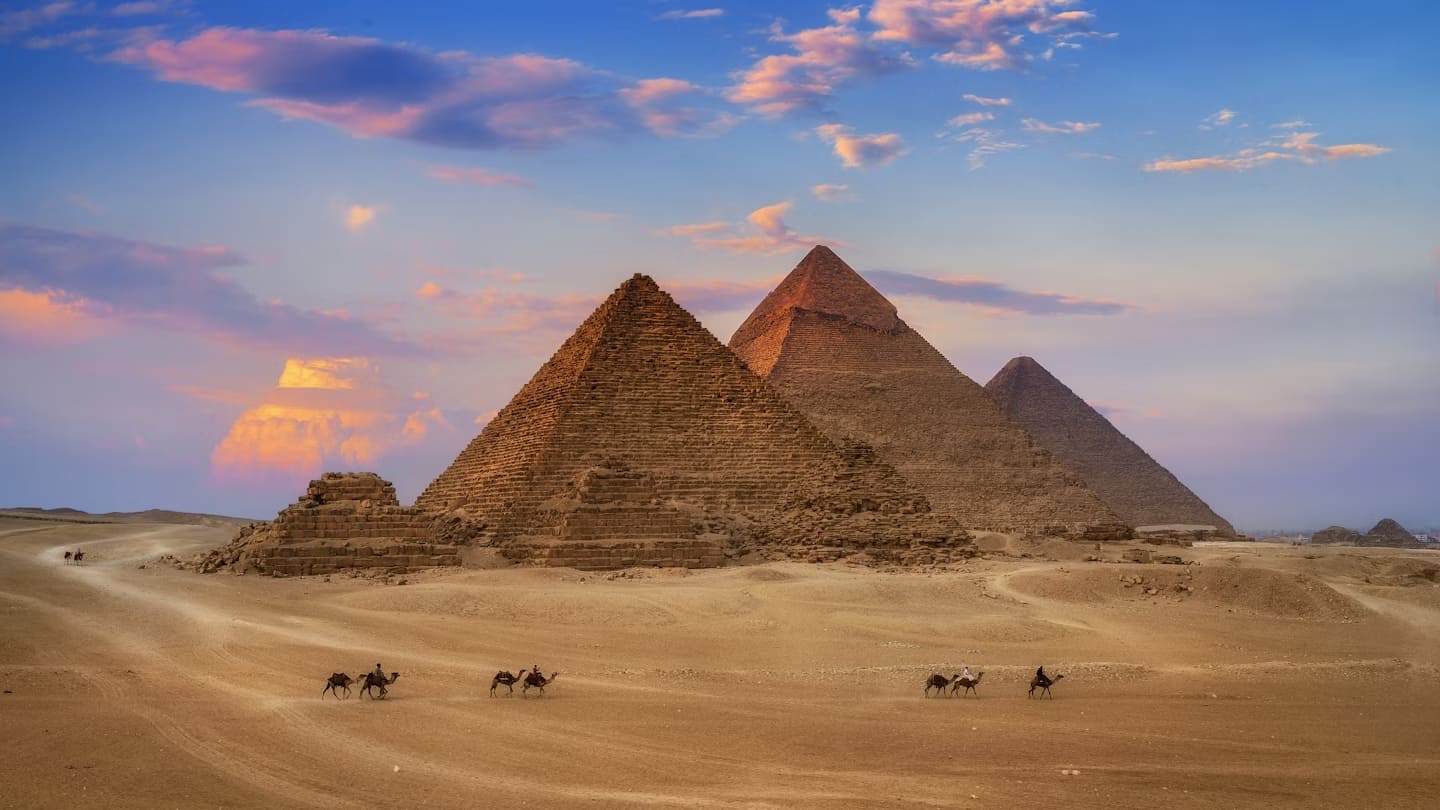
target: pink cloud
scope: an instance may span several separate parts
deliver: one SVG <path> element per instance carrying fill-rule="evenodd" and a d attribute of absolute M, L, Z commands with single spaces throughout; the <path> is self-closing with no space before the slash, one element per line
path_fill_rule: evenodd
<path fill-rule="evenodd" d="M 731 114 L 714 112 L 701 108 L 682 104 L 677 100 L 700 92 L 701 88 L 691 82 L 672 78 L 641 79 L 635 85 L 617 91 L 620 99 L 639 115 L 645 127 L 657 135 L 668 137 L 683 135 L 710 135 L 719 134 L 734 124 L 736 120 Z"/>
<path fill-rule="evenodd" d="M 850 193 L 848 185 L 842 184 L 819 184 L 811 187 L 811 193 L 816 199 L 827 202 L 835 202 L 855 199 Z"/>
<path fill-rule="evenodd" d="M 1243 172 L 1276 162 L 1295 161 L 1307 164 L 1353 158 L 1376 157 L 1391 152 L 1390 148 L 1368 143 L 1361 143 L 1326 146 L 1314 142 L 1318 133 L 1292 131 L 1286 136 L 1262 141 L 1257 146 L 1244 148 L 1233 154 L 1184 159 L 1157 159 L 1146 164 L 1144 168 L 1146 172 L 1176 173 L 1187 174 L 1205 171 L 1220 171 Z"/>
<path fill-rule="evenodd" d="M 994 113 L 982 111 L 980 112 L 968 113 L 955 116 L 950 119 L 947 123 L 949 126 L 959 128 L 973 125 L 981 122 L 993 120 L 995 117 Z"/>
<path fill-rule="evenodd" d="M 875 0 L 868 15 L 868 20 L 879 28 L 874 38 L 932 47 L 942 51 L 933 58 L 940 62 L 983 70 L 1018 69 L 1034 55 L 1024 50 L 1028 33 L 1049 37 L 1052 42 L 1065 42 L 1072 38 L 1096 35 L 1092 27 L 1094 15 L 1086 10 L 1062 10 L 1074 0 Z"/>
<path fill-rule="evenodd" d="M 859 136 L 851 134 L 852 128 L 837 124 L 826 124 L 816 128 L 816 133 L 823 141 L 832 144 L 835 152 L 842 160 L 842 165 L 847 168 L 859 168 L 887 164 L 908 152 L 900 135 L 893 133 L 876 134 Z"/>
<path fill-rule="evenodd" d="M 361 350 L 374 354 L 415 354 L 416 347 L 380 333 L 366 323 L 330 313 L 301 309 L 279 302 L 263 302 L 218 271 L 245 263 L 237 253 L 220 246 L 178 247 L 80 231 L 68 231 L 0 222 L 0 290 L 27 292 L 26 307 L 38 308 L 36 295 L 43 295 L 53 319 L 56 307 L 94 319 L 167 330 L 239 345 L 324 352 Z"/>
<path fill-rule="evenodd" d="M 771 41 L 788 45 L 795 53 L 765 56 L 736 77 L 736 84 L 730 88 L 728 96 L 731 101 L 751 107 L 765 115 L 774 117 L 803 108 L 816 108 L 833 94 L 839 85 L 855 78 L 879 75 L 911 66 L 913 62 L 907 55 L 889 55 L 855 26 L 861 16 L 858 9 L 832 10 L 828 14 L 833 24 L 787 34 L 777 25 L 771 28 Z"/>
<path fill-rule="evenodd" d="M 482 168 L 447 165 L 434 165 L 429 168 L 428 173 L 432 178 L 452 183 L 486 187 L 503 186 L 529 187 L 533 184 L 527 179 L 514 175 L 497 172 Z"/>
<path fill-rule="evenodd" d="M 691 108 L 656 110 L 646 103 L 638 112 L 620 94 L 626 90 L 648 93 L 644 85 L 617 88 L 613 77 L 572 60 L 533 54 L 487 57 L 456 51 L 438 53 L 370 38 L 331 35 L 320 31 L 266 31 L 254 29 L 208 28 L 186 39 L 143 38 L 112 53 L 110 59 L 149 69 L 164 80 L 259 96 L 250 103 L 288 117 L 322 122 L 360 137 L 393 137 L 444 146 L 477 149 L 541 147 L 579 136 L 647 128 L 661 135 L 691 134 L 713 127 L 722 116 Z"/>
<path fill-rule="evenodd" d="M 801 236 L 783 220 L 793 204 L 789 202 L 782 202 L 756 209 L 747 216 L 748 228 L 723 222 L 715 222 L 673 226 L 661 231 L 662 234 L 686 238 L 697 248 L 706 250 L 717 249 L 734 253 L 772 255 L 808 247 L 827 240 L 819 237 Z"/>

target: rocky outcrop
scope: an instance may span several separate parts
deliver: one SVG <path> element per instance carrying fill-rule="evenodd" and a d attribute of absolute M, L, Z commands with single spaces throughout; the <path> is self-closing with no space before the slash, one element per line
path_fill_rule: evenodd
<path fill-rule="evenodd" d="M 894 306 L 827 247 L 817 245 L 760 304 L 729 340 L 732 350 L 836 443 L 850 436 L 875 448 L 879 460 L 892 466 L 929 500 L 936 513 L 970 528 L 1098 539 L 1129 538 L 1131 529 L 1080 480 L 1032 442 L 1022 428 L 1007 418 L 979 385 L 969 379 L 900 318 Z"/>
<path fill-rule="evenodd" d="M 347 473 L 331 472 L 311 482 L 302 498 L 279 513 L 274 521 L 245 526 L 230 544 L 198 558 L 191 564 L 203 572 L 223 570 L 285 576 L 335 573 L 348 568 L 398 573 L 423 568 L 460 565 L 460 545 L 436 540 L 433 515 L 416 508 L 400 506 L 392 484 L 369 472 Z"/>
<path fill-rule="evenodd" d="M 761 549 L 778 555 L 808 557 L 812 545 L 894 551 L 936 546 L 968 554 L 968 536 L 955 522 L 933 514 L 925 497 L 866 448 L 840 448 L 783 399 L 646 276 L 635 275 L 612 294 L 420 496 L 417 507 L 441 513 L 440 525 L 460 529 L 477 543 L 499 547 L 508 558 L 542 564 L 612 567 L 635 563 L 700 567 L 720 564 L 725 556 Z"/>
<path fill-rule="evenodd" d="M 1208 531 L 1223 537 L 1235 536 L 1233 527 L 1151 456 L 1031 357 L 1017 357 L 1008 362 L 985 387 L 1009 418 L 1023 426 L 1034 440 L 1080 477 L 1099 497 L 1132 527 L 1177 527 L 1192 531 Z"/>

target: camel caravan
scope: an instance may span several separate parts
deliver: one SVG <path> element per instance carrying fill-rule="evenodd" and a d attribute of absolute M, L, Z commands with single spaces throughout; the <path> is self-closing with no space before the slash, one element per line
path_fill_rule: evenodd
<path fill-rule="evenodd" d="M 349 699 L 353 687 L 360 689 L 360 697 L 369 697 L 373 700 L 384 700 L 388 695 L 388 687 L 394 684 L 400 676 L 399 671 L 386 674 L 377 662 L 375 669 L 356 679 L 343 672 L 332 673 L 327 680 L 321 698 L 332 695 L 338 699 Z M 521 685 L 522 698 L 527 696 L 530 689 L 536 689 L 539 696 L 544 697 L 546 687 L 552 685 L 558 676 L 558 671 L 546 677 L 537 665 L 527 669 L 521 669 L 518 674 L 505 670 L 495 672 L 489 688 L 489 697 L 495 697 L 499 686 L 507 686 L 507 696 L 513 695 L 515 684 Z M 972 693 L 979 698 L 978 688 L 985 674 L 983 670 L 973 674 L 966 666 L 962 671 L 949 677 L 933 672 L 924 683 L 924 696 L 928 698 L 933 690 L 937 696 L 952 697 L 958 695 L 963 698 Z M 1041 665 L 1029 683 L 1027 698 L 1053 699 L 1051 688 L 1066 676 L 1062 674 L 1047 675 Z"/>
<path fill-rule="evenodd" d="M 386 674 L 378 662 L 373 670 L 367 672 L 359 678 L 351 678 L 347 673 L 341 672 L 332 673 L 327 680 L 321 698 L 332 695 L 338 699 L 348 699 L 352 691 L 352 686 L 360 690 L 360 698 L 368 697 L 375 701 L 388 698 L 389 689 L 400 677 L 399 671 Z M 518 675 L 505 671 L 498 671 L 492 679 L 489 692 L 494 698 L 498 685 L 505 685 L 512 695 L 514 685 L 518 683 L 522 686 L 522 697 L 527 697 L 530 689 L 536 689 L 539 696 L 543 697 L 547 686 L 552 684 L 560 673 L 556 672 L 546 677 L 536 665 L 529 669 L 522 669 Z"/>
<path fill-rule="evenodd" d="M 924 696 L 929 698 L 933 689 L 937 696 L 954 697 L 957 693 L 963 697 L 973 692 L 978 699 L 978 688 L 985 673 L 981 671 L 972 675 L 967 666 L 962 673 L 954 674 L 948 678 L 940 673 L 933 673 L 926 680 L 924 686 Z M 1050 688 L 1064 678 L 1064 674 L 1047 675 L 1041 665 L 1029 683 L 1027 698 L 1039 698 L 1054 699 Z"/>

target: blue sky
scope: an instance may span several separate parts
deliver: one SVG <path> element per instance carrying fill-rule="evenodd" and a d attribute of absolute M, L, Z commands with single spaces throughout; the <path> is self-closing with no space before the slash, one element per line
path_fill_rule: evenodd
<path fill-rule="evenodd" d="M 1054 2 L 1050 0 L 878 0 L 860 5 L 636 2 L 488 4 L 81 2 L 0 4 L 0 339 L 7 380 L 0 399 L 0 502 L 102 509 L 160 506 L 268 516 L 320 469 L 375 468 L 413 498 L 603 296 L 632 272 L 651 273 L 723 340 L 811 243 L 825 241 L 890 295 L 905 318 L 981 384 L 1013 355 L 1032 354 L 1240 527 L 1368 525 L 1385 515 L 1422 527 L 1440 522 L 1440 253 L 1437 140 L 1440 61 L 1427 37 L 1440 17 L 1435 4 Z"/>

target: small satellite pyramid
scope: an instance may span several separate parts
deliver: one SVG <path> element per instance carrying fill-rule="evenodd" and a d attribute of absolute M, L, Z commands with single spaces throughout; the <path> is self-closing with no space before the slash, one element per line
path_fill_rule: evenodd
<path fill-rule="evenodd" d="M 1211 526 L 1223 533 L 1234 534 L 1234 528 L 1167 470 L 1031 357 L 1017 357 L 1008 362 L 985 387 L 1009 417 L 1024 426 L 1035 440 L 1076 473 L 1117 513 L 1133 527 L 1181 524 Z"/>
<path fill-rule="evenodd" d="M 1357 545 L 1409 548 L 1420 548 L 1424 545 L 1418 541 L 1412 532 L 1402 526 L 1396 520 L 1386 518 L 1381 520 L 1368 532 L 1359 539 Z"/>
<path fill-rule="evenodd" d="M 417 507 L 459 514 L 481 525 L 488 541 L 539 562 L 597 568 L 646 563 L 703 566 L 721 564 L 720 547 L 769 546 L 846 548 L 856 552 L 883 546 L 904 557 L 913 544 L 930 548 L 967 546 L 964 531 L 932 514 L 924 497 L 864 446 L 832 443 L 645 275 L 635 275 L 615 291 L 419 497 Z"/>
<path fill-rule="evenodd" d="M 816 246 L 758 306 L 730 339 L 731 349 L 833 440 L 852 437 L 874 447 L 880 460 L 893 466 L 928 498 L 937 513 L 952 517 L 968 528 L 1048 533 L 1101 538 L 1129 537 L 1129 528 L 1079 479 L 1032 442 L 1021 427 L 1009 420 L 982 387 L 962 373 L 898 316 L 896 308 L 826 246 Z"/>

